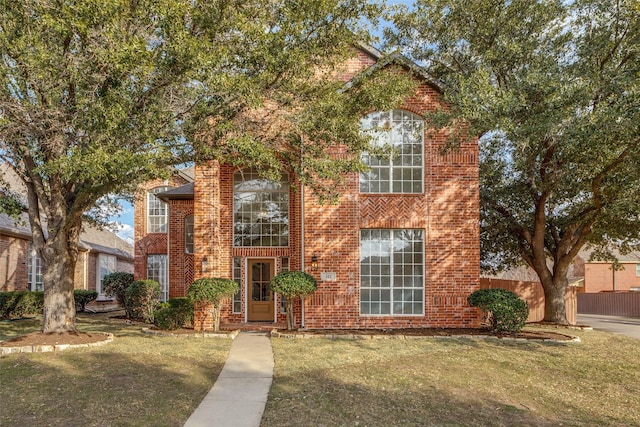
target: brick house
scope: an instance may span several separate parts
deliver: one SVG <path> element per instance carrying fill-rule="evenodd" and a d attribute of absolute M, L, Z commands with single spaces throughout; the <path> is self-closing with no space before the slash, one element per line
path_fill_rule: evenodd
<path fill-rule="evenodd" d="M 348 175 L 338 205 L 322 205 L 310 191 L 293 191 L 294 176 L 284 177 L 279 183 L 262 179 L 251 170 L 242 170 L 214 161 L 176 172 L 170 180 L 151 182 L 140 189 L 135 206 L 135 278 L 154 278 L 162 284 L 164 298 L 183 296 L 194 277 L 227 277 L 239 282 L 240 291 L 222 310 L 222 325 L 250 322 L 285 323 L 285 314 L 279 297 L 268 292 L 268 284 L 274 274 L 287 269 L 307 271 L 318 280 L 318 290 L 295 307 L 297 320 L 306 328 L 443 327 L 467 327 L 479 325 L 481 314 L 467 305 L 467 296 L 479 287 L 479 208 L 478 147 L 475 141 L 461 143 L 460 149 L 443 154 L 447 133 L 427 134 L 421 115 L 441 104 L 441 90 L 421 73 L 417 67 L 398 57 L 385 57 L 373 48 L 360 47 L 339 78 L 348 81 L 357 73 L 372 67 L 395 66 L 400 72 L 409 73 L 419 82 L 418 90 L 395 111 L 373 112 L 362 119 L 363 128 L 390 127 L 391 131 L 378 133 L 381 143 L 392 143 L 400 153 L 393 159 L 381 160 L 365 155 L 362 159 L 372 167 L 370 173 Z"/>
<path fill-rule="evenodd" d="M 17 220 L 0 212 L 0 292 L 36 290 L 43 290 L 42 262 L 32 247 L 32 239 L 28 216 L 25 212 Z M 119 271 L 133 273 L 133 247 L 114 233 L 108 230 L 85 225 L 80 237 L 78 259 L 75 271 L 75 289 L 98 290 L 98 301 L 112 300 L 102 293 L 102 278 L 107 274 Z M 26 190 L 6 165 L 0 165 L 0 175 L 15 195 L 25 194 Z"/>

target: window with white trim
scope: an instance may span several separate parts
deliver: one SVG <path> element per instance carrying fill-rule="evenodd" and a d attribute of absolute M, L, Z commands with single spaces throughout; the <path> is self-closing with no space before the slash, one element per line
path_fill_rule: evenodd
<path fill-rule="evenodd" d="M 636 264 L 636 276 L 639 277 L 640 277 L 640 263 Z"/>
<path fill-rule="evenodd" d="M 27 261 L 27 275 L 28 287 L 30 291 L 44 291 L 43 280 L 43 268 L 42 261 L 35 249 L 31 245 Z"/>
<path fill-rule="evenodd" d="M 147 279 L 156 281 L 160 286 L 161 294 L 160 301 L 167 301 L 168 299 L 167 262 L 167 255 L 163 254 L 156 254 L 152 255 L 147 255 Z"/>
<path fill-rule="evenodd" d="M 232 297 L 232 313 L 241 313 L 242 307 L 241 295 L 242 295 L 242 257 L 233 257 L 233 263 L 232 280 L 238 284 L 238 290 Z"/>
<path fill-rule="evenodd" d="M 189 215 L 185 217 L 184 223 L 185 243 L 185 254 L 194 254 L 194 215 Z"/>
<path fill-rule="evenodd" d="M 361 120 L 361 130 L 372 135 L 372 145 L 383 148 L 389 155 L 382 158 L 377 157 L 368 153 L 363 153 L 362 160 L 370 169 L 360 174 L 360 192 L 365 193 L 422 193 L 424 177 L 423 167 L 424 161 L 424 120 L 416 114 L 402 110 L 392 110 L 394 111 L 375 112 L 368 115 Z"/>
<path fill-rule="evenodd" d="M 424 310 L 424 230 L 412 229 L 365 229 L 361 231 L 360 250 L 360 314 L 365 315 L 423 315 Z"/>
<path fill-rule="evenodd" d="M 281 265 L 280 270 L 281 272 L 290 270 L 290 258 L 288 257 L 281 257 Z M 278 295 L 279 300 L 280 304 L 279 303 L 280 309 L 280 313 L 285 314 L 286 314 L 286 299 L 283 295 Z"/>
<path fill-rule="evenodd" d="M 234 239 L 233 246 L 238 247 L 285 247 L 289 245 L 289 183 L 287 177 L 283 176 L 281 181 L 277 182 L 260 177 L 258 173 L 251 171 L 239 171 L 234 174 L 234 212 L 233 216 L 234 226 Z"/>
<path fill-rule="evenodd" d="M 116 272 L 117 260 L 115 256 L 101 253 L 99 253 L 97 260 L 96 292 L 97 291 L 100 298 L 104 298 L 105 296 L 103 286 L 103 281 L 105 276 L 112 273 Z"/>
<path fill-rule="evenodd" d="M 147 193 L 147 232 L 152 233 L 167 233 L 168 212 L 168 208 L 167 204 L 154 195 L 166 191 L 170 188 L 166 186 L 156 187 Z"/>

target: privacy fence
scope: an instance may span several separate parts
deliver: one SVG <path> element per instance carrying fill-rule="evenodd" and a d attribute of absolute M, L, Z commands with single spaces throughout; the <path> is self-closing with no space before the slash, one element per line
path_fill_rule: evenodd
<path fill-rule="evenodd" d="M 584 293 L 578 294 L 579 314 L 592 314 L 618 316 L 636 317 L 640 317 L 640 292 L 603 292 L 599 293 Z"/>
<path fill-rule="evenodd" d="M 484 289 L 493 288 L 498 288 L 510 290 L 527 302 L 530 312 L 527 322 L 535 322 L 542 321 L 544 317 L 545 298 L 542 285 L 538 282 L 508 280 L 485 278 L 481 278 L 480 283 L 480 288 Z M 566 311 L 567 321 L 571 324 L 576 324 L 577 310 L 576 287 L 568 287 L 565 298 L 566 304 Z"/>

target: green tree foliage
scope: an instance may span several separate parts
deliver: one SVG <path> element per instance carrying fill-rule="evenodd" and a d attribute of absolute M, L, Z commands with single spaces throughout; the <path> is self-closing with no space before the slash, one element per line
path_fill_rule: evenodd
<path fill-rule="evenodd" d="M 115 272 L 107 275 L 103 278 L 103 288 L 105 295 L 112 297 L 115 296 L 117 303 L 124 307 L 125 303 L 126 290 L 134 281 L 134 276 L 132 273 L 120 272 Z"/>
<path fill-rule="evenodd" d="M 573 1 L 545 0 L 490 1 L 478 0 L 426 0 L 417 2 L 415 9 L 396 16 L 397 32 L 389 35 L 390 40 L 411 52 L 444 87 L 451 109 L 439 111 L 431 118 L 437 127 L 464 122 L 467 135 L 481 135 L 481 235 L 483 268 L 496 271 L 524 263 L 535 270 L 545 290 L 545 321 L 566 323 L 565 298 L 568 271 L 574 258 L 586 244 L 597 248 L 602 256 L 611 244 L 628 251 L 640 236 L 640 78 L 640 14 L 634 1 L 579 0 Z"/>
<path fill-rule="evenodd" d="M 314 277 L 305 272 L 299 271 L 284 271 L 277 274 L 272 280 L 270 284 L 270 290 L 277 293 L 285 298 L 285 302 L 287 315 L 287 324 L 288 330 L 294 330 L 296 326 L 295 316 L 293 308 L 293 303 L 297 298 L 301 298 L 313 292 L 317 289 L 317 284 Z"/>
<path fill-rule="evenodd" d="M 238 284 L 233 280 L 222 278 L 202 278 L 193 282 L 190 286 L 188 292 L 188 296 L 194 303 L 211 305 L 211 309 L 214 319 L 214 330 L 219 332 L 220 316 L 220 312 L 222 303 L 230 299 L 239 289 Z"/>
<path fill-rule="evenodd" d="M 102 1 L 0 0 L 0 156 L 26 186 L 28 211 L 35 249 L 42 260 L 45 294 L 44 330 L 48 332 L 74 330 L 73 277 L 83 219 L 100 223 L 108 217 L 118 196 L 132 191 L 139 183 L 167 175 L 167 165 L 213 159 L 258 169 L 262 174 L 275 177 L 286 167 L 299 176 L 301 182 L 330 198 L 331 183 L 345 171 L 361 169 L 358 154 L 368 142 L 358 134 L 358 118 L 370 109 L 388 109 L 397 104 L 412 84 L 383 70 L 354 80 L 348 85 L 335 81 L 336 66 L 344 60 L 355 43 L 369 40 L 362 23 L 375 18 L 380 8 L 364 0 L 296 2 L 267 0 L 195 1 L 187 0 L 106 0 Z M 352 156 L 329 157 L 327 148 L 342 143 Z"/>
<path fill-rule="evenodd" d="M 470 306 L 479 308 L 485 312 L 485 315 L 491 326 L 492 331 L 500 333 L 517 333 L 523 328 L 529 315 L 529 309 L 527 303 L 511 291 L 503 289 L 482 289 L 474 292 L 468 297 L 468 302 Z"/>

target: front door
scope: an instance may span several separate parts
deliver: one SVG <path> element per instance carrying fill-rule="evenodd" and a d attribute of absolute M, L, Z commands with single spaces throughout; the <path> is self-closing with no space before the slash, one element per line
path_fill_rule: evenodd
<path fill-rule="evenodd" d="M 273 293 L 269 290 L 269 285 L 274 274 L 274 260 L 249 260 L 249 279 L 248 289 L 249 287 L 248 318 L 249 321 L 274 321 L 274 308 Z"/>

